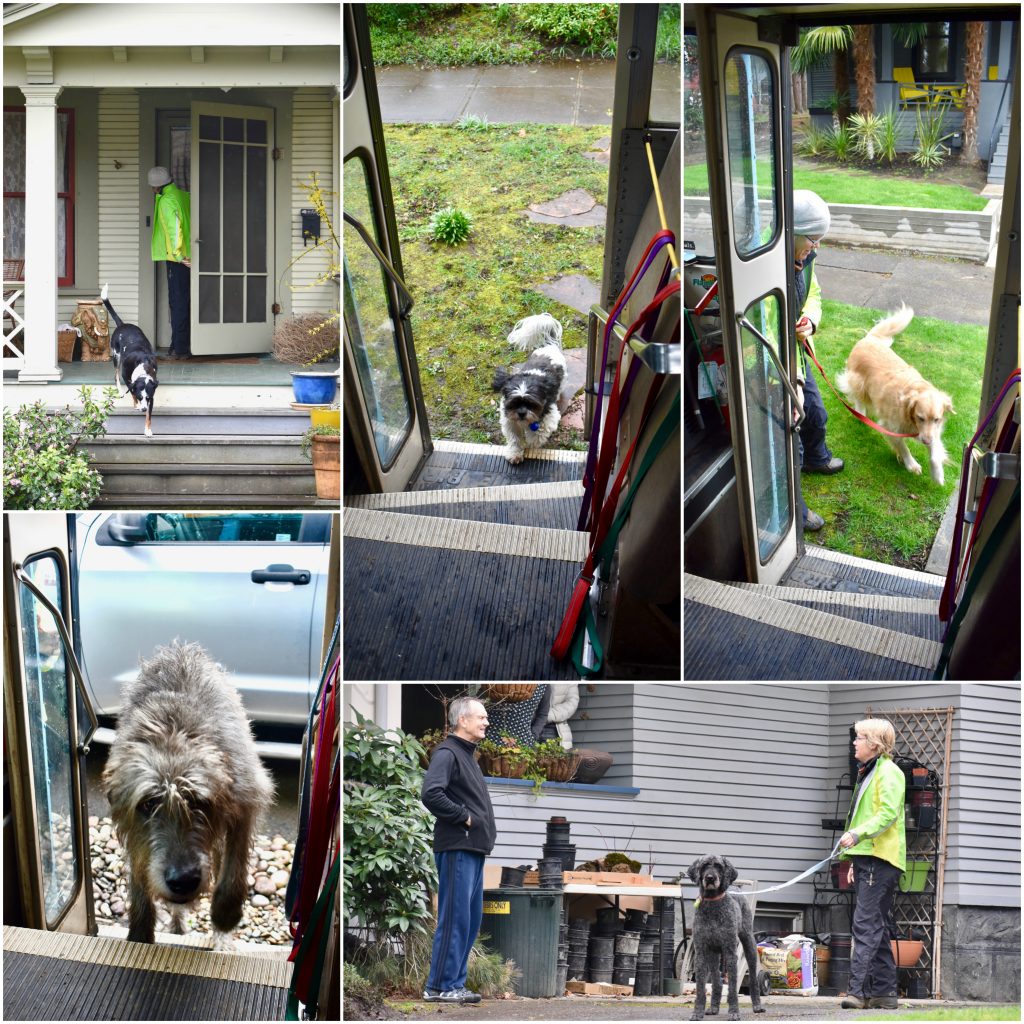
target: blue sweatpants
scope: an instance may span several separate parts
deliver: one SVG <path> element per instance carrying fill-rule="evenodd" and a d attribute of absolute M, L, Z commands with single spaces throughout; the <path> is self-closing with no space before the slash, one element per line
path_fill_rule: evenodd
<path fill-rule="evenodd" d="M 483 876 L 484 854 L 456 849 L 434 854 L 438 872 L 438 921 L 433 943 L 430 974 L 427 983 L 428 988 L 440 991 L 448 991 L 465 987 L 469 954 L 481 926 L 483 907 Z"/>

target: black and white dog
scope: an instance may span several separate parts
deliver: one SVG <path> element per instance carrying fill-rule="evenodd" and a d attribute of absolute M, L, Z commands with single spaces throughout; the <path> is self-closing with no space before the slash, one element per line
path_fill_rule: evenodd
<path fill-rule="evenodd" d="M 510 464 L 520 464 L 526 450 L 541 448 L 558 427 L 560 420 L 558 399 L 566 371 L 566 362 L 562 348 L 562 326 L 550 314 L 545 313 L 519 320 L 507 340 L 517 347 L 531 352 L 524 366 L 510 370 L 498 369 L 494 375 L 493 388 L 501 393 L 500 424 L 507 445 L 505 456 Z"/>
<path fill-rule="evenodd" d="M 101 299 L 116 325 L 110 339 L 111 358 L 115 367 L 115 383 L 122 383 L 132 397 L 133 405 L 146 415 L 145 435 L 152 437 L 151 421 L 157 384 L 157 360 L 154 349 L 142 330 L 136 325 L 123 322 L 107 299 L 108 285 L 104 284 L 101 293 Z"/>

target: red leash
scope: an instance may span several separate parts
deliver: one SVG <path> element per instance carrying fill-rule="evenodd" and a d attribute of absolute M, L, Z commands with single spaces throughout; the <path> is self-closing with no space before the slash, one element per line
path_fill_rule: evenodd
<path fill-rule="evenodd" d="M 909 434 L 895 432 L 885 428 L 857 410 L 846 401 L 835 387 L 816 358 L 808 342 L 803 340 L 804 349 L 836 397 L 850 412 L 853 416 L 873 429 L 888 436 L 905 438 L 919 436 L 915 433 Z"/>

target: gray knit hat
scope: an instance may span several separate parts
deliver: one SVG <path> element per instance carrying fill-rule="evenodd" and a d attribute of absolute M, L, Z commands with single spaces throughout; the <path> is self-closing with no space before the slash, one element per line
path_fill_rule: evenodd
<path fill-rule="evenodd" d="M 830 225 L 830 213 L 828 205 L 815 192 L 808 190 L 795 190 L 793 194 L 793 215 L 794 219 L 793 230 L 795 235 L 804 235 L 813 238 L 820 238 L 828 232 Z"/>
<path fill-rule="evenodd" d="M 171 176 L 166 168 L 161 166 L 157 166 L 148 171 L 147 180 L 150 186 L 155 187 L 159 187 L 170 183 L 172 180 Z"/>

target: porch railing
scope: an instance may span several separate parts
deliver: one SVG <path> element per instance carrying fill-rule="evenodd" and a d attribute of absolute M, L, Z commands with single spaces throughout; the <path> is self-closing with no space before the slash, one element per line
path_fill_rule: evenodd
<path fill-rule="evenodd" d="M 12 260 L 4 259 L 2 312 L 3 328 L 3 370 L 20 370 L 24 365 L 24 260 Z"/>

